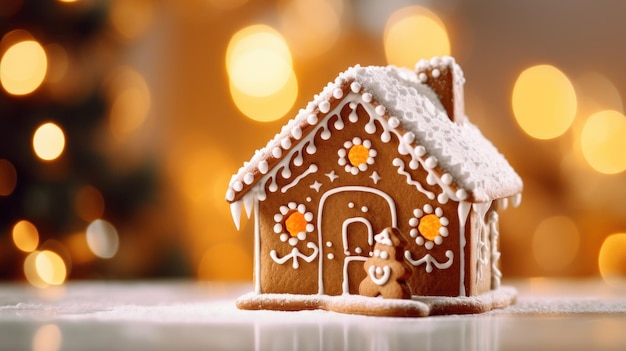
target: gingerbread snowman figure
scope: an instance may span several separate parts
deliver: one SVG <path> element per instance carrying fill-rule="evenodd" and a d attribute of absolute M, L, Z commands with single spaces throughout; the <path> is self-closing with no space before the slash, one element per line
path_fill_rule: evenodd
<path fill-rule="evenodd" d="M 412 268 L 404 260 L 404 249 L 407 245 L 407 241 L 397 228 L 386 228 L 381 232 L 374 236 L 375 243 L 373 255 L 365 261 L 364 268 L 367 274 L 366 278 L 360 283 L 359 290 L 360 295 L 371 297 L 376 297 L 381 296 L 384 298 L 407 299 L 411 297 L 411 292 L 409 286 L 406 281 L 412 272 Z"/>

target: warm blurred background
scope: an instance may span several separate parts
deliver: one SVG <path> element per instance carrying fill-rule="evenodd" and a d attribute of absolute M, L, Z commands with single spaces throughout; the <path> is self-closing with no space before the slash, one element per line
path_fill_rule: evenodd
<path fill-rule="evenodd" d="M 503 271 L 506 277 L 626 277 L 626 119 L 622 100 L 626 95 L 626 2 L 574 0 L 537 1 L 264 0 L 0 0 L 0 279 L 26 281 L 38 287 L 63 284 L 66 280 L 184 277 L 217 280 L 252 280 L 252 222 L 244 222 L 240 233 L 235 228 L 224 196 L 230 176 L 336 75 L 350 66 L 393 64 L 412 67 L 419 58 L 452 54 L 463 67 L 467 81 L 465 88 L 467 115 L 507 157 L 526 183 L 521 207 L 504 212 L 501 233 Z"/>

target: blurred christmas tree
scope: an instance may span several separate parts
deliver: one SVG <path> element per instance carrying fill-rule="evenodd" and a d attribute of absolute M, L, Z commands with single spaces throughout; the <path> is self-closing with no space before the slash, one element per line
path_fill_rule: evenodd
<path fill-rule="evenodd" d="M 114 256 L 119 244 L 117 225 L 133 218 L 142 207 L 155 201 L 155 189 L 158 184 L 154 163 L 146 156 L 131 166 L 119 167 L 108 151 L 109 140 L 116 129 L 130 128 L 126 116 L 113 116 L 115 99 L 111 98 L 122 82 L 132 81 L 133 72 L 117 68 L 116 58 L 124 47 L 124 41 L 116 38 L 108 18 L 112 1 L 2 0 L 0 4 L 0 162 L 0 279 L 20 279 L 25 276 L 34 285 L 58 284 L 69 278 L 116 276 L 97 260 Z M 46 276 L 41 275 L 41 262 L 48 262 L 52 272 Z M 126 98 L 135 101 L 143 96 L 139 93 Z"/>

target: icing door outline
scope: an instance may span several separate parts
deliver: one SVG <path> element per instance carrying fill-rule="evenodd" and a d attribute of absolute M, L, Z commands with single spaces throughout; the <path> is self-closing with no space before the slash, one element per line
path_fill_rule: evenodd
<path fill-rule="evenodd" d="M 318 209 L 317 220 L 319 258 L 319 265 L 318 280 L 319 294 L 332 294 L 349 293 L 350 277 L 348 266 L 354 262 L 364 262 L 369 256 L 373 243 L 373 235 L 375 231 L 379 231 L 388 226 L 397 227 L 397 214 L 395 202 L 389 195 L 378 189 L 362 186 L 345 186 L 330 189 L 321 196 Z M 345 206 L 352 207 L 360 200 L 368 202 L 374 202 L 384 210 L 377 209 L 376 213 L 367 211 L 367 206 L 357 203 L 356 209 L 362 209 L 359 215 L 346 218 L 339 218 L 334 214 L 341 212 L 333 210 L 333 206 L 337 206 L 338 200 L 332 195 L 347 193 L 343 198 L 351 201 Z M 349 237 L 356 234 L 350 234 L 355 229 L 361 233 L 366 233 L 365 238 L 360 234 L 359 242 L 363 242 L 363 246 L 349 247 Z M 325 274 L 333 274 L 332 285 L 341 283 L 341 286 L 325 287 L 324 280 Z M 330 220 L 324 219 L 324 210 L 332 196 L 331 206 L 327 211 L 334 211 L 332 215 Z M 335 254 L 326 254 L 323 250 L 332 250 L 336 253 L 341 252 L 341 257 Z M 328 260 L 329 256 L 340 260 L 340 262 L 333 262 Z M 334 265 L 336 268 L 325 270 L 328 265 Z M 325 242 L 332 242 L 332 245 L 324 245 Z M 388 212 L 383 209 L 387 208 Z"/>

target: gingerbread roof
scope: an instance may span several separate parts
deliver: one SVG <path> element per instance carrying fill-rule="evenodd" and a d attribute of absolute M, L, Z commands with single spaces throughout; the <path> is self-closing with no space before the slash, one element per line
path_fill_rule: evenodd
<path fill-rule="evenodd" d="M 282 129 L 264 148 L 257 150 L 251 160 L 245 163 L 231 179 L 226 195 L 226 200 L 231 203 L 239 201 L 260 180 L 309 133 L 316 131 L 328 113 L 348 94 L 358 94 L 364 103 L 369 103 L 373 107 L 374 117 L 386 122 L 387 128 L 400 138 L 399 153 L 409 154 L 430 172 L 436 182 L 449 189 L 450 198 L 460 201 L 484 202 L 519 195 L 523 186 L 521 179 L 503 156 L 464 115 L 462 98 L 463 72 L 450 56 L 421 62 L 416 65 L 417 71 L 391 66 L 352 67 L 343 72 L 291 120 Z M 453 87 L 452 91 L 457 93 L 455 101 L 445 103 L 453 105 L 455 117 L 451 118 L 440 100 L 441 94 L 427 84 L 427 80 L 438 80 L 440 66 L 450 68 Z M 423 72 L 426 68 L 428 76 Z"/>

